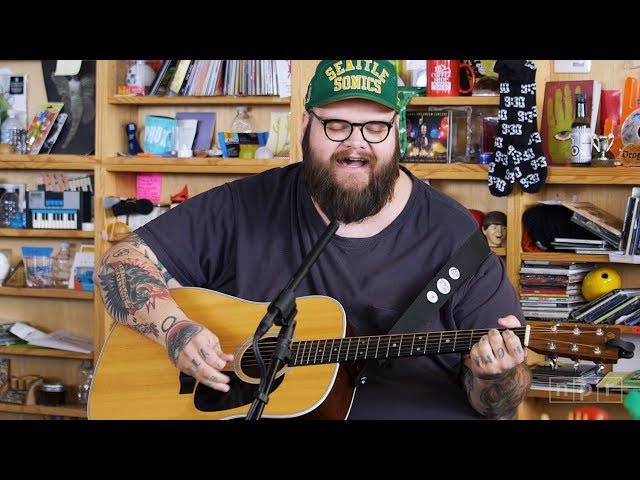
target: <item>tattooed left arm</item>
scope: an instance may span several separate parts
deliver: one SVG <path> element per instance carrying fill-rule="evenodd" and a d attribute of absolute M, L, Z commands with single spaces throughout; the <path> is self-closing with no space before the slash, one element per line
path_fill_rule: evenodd
<path fill-rule="evenodd" d="M 501 333 L 496 329 L 492 329 L 477 342 L 472 348 L 469 355 L 464 359 L 464 365 L 462 374 L 463 386 L 467 393 L 469 401 L 473 408 L 485 417 L 494 418 L 510 418 L 515 413 L 517 406 L 525 399 L 531 384 L 531 374 L 529 368 L 525 362 L 526 352 L 519 339 L 511 330 L 505 330 Z M 498 321 L 509 329 L 521 325 L 515 316 L 510 316 Z"/>

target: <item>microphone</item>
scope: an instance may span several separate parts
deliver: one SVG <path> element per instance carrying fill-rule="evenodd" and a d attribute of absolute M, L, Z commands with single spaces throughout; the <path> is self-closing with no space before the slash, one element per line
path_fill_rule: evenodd
<path fill-rule="evenodd" d="M 302 263 L 292 278 L 287 285 L 268 306 L 267 312 L 259 324 L 255 333 L 255 337 L 260 338 L 265 335 L 274 323 L 279 326 L 282 326 L 282 320 L 288 318 L 295 307 L 295 290 L 316 260 L 320 254 L 325 248 L 337 230 L 339 224 L 335 221 L 331 221 L 311 250 L 305 257 Z"/>

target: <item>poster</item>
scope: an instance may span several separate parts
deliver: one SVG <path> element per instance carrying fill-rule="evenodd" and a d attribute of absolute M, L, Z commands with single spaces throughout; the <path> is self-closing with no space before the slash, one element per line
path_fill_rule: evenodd
<path fill-rule="evenodd" d="M 43 73 L 48 102 L 64 102 L 62 113 L 66 113 L 68 116 L 50 153 L 59 154 L 92 155 L 95 150 L 95 118 L 96 60 L 83 60 L 79 72 L 74 75 L 55 75 L 57 60 L 42 60 Z"/>

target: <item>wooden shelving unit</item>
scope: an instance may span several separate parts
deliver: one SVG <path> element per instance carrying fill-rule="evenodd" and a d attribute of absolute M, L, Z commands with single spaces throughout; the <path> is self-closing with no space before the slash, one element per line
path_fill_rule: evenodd
<path fill-rule="evenodd" d="M 82 300 L 92 300 L 94 297 L 94 292 L 89 292 L 77 290 L 69 289 L 41 288 L 13 287 L 0 287 L 0 296 L 15 296 L 28 297 L 51 298 L 65 299 Z"/>
<path fill-rule="evenodd" d="M 81 407 L 73 406 L 62 406 L 58 407 L 37 405 L 22 405 L 0 402 L 0 411 L 13 413 L 24 414 L 46 415 L 72 417 L 77 418 L 87 418 L 87 410 L 86 406 Z"/>
<path fill-rule="evenodd" d="M 0 237 L 38 238 L 55 238 L 78 239 L 86 239 L 93 240 L 94 235 L 94 231 L 71 230 L 49 229 L 24 229 L 4 228 L 0 228 Z"/>
<path fill-rule="evenodd" d="M 47 348 L 24 347 L 10 346 L 0 346 L 0 356 L 5 355 L 14 355 L 38 357 L 65 358 L 69 359 L 90 360 L 94 357 L 92 354 Z"/>
<path fill-rule="evenodd" d="M 290 97 L 281 98 L 274 96 L 174 96 L 109 96 L 108 103 L 112 105 L 161 106 L 182 105 L 279 105 L 288 105 L 290 102 Z"/>

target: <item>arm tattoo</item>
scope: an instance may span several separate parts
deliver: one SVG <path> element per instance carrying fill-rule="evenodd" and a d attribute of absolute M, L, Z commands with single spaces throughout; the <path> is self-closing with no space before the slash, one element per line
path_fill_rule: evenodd
<path fill-rule="evenodd" d="M 134 317 L 136 313 L 144 307 L 149 311 L 154 308 L 156 299 L 171 299 L 166 283 L 148 265 L 135 259 L 126 259 L 122 261 L 112 261 L 104 264 L 98 276 L 103 293 L 104 303 L 111 316 L 120 323 L 125 323 L 129 316 Z"/>
<path fill-rule="evenodd" d="M 523 400 L 529 390 L 531 382 L 531 376 L 529 368 L 526 364 L 519 364 L 508 374 L 491 381 L 477 379 L 467 367 L 463 366 L 463 381 L 469 399 L 479 413 L 488 418 L 499 418 L 511 413 Z M 476 397 L 478 401 L 474 403 L 472 398 Z"/>
<path fill-rule="evenodd" d="M 181 321 L 173 322 L 172 326 L 167 330 L 166 337 L 166 343 L 167 351 L 174 364 L 177 364 L 178 357 L 184 348 L 192 339 L 196 335 L 203 330 L 203 327 L 192 322 L 183 320 Z M 172 319 L 175 320 L 175 317 L 167 317 Z"/>
<path fill-rule="evenodd" d="M 136 324 L 132 325 L 132 328 L 142 334 L 149 336 L 149 334 L 153 334 L 157 338 L 159 337 L 159 333 L 157 325 L 153 323 L 145 323 L 143 324 Z"/>

